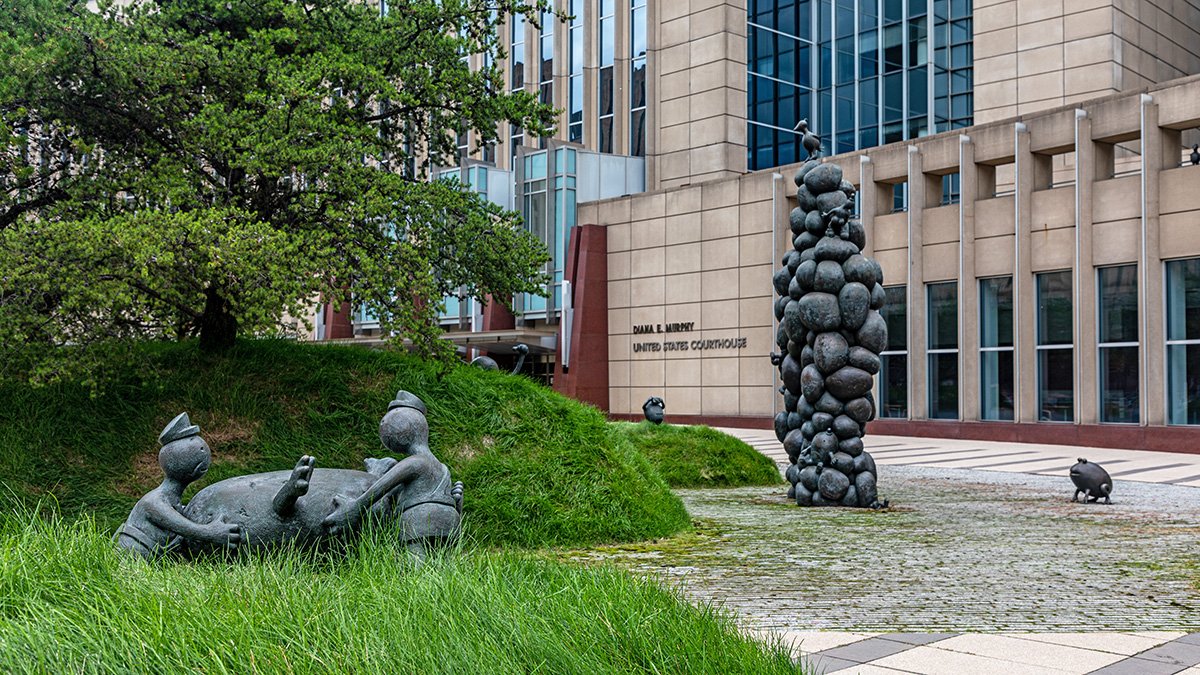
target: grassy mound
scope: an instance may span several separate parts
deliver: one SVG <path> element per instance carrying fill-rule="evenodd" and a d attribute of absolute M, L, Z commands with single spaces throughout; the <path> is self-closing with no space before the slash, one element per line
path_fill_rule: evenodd
<path fill-rule="evenodd" d="M 640 540 L 666 536 L 688 526 L 687 511 L 645 459 L 609 426 L 599 411 L 554 393 L 527 379 L 461 366 L 439 379 L 436 368 L 410 356 L 351 347 L 318 346 L 266 340 L 241 342 L 226 356 L 202 354 L 193 343 L 145 345 L 132 359 L 156 370 L 156 382 L 146 383 L 132 370 L 93 399 L 85 387 L 66 384 L 39 389 L 8 385 L 0 390 L 0 506 L 52 502 L 63 515 L 93 514 L 103 526 L 116 528 L 139 497 L 160 483 L 157 435 L 173 416 L 186 410 L 212 448 L 215 461 L 206 478 L 190 487 L 185 499 L 207 484 L 236 475 L 291 468 L 302 454 L 315 455 L 318 466 L 362 469 L 361 459 L 382 454 L 377 425 L 397 389 L 412 391 L 427 403 L 432 450 L 466 486 L 465 505 L 467 533 L 482 543 L 533 546 Z"/>
<path fill-rule="evenodd" d="M 614 430 L 644 454 L 671 487 L 730 487 L 748 485 L 769 485 L 783 483 L 782 478 L 774 462 L 739 439 L 705 426 L 656 425 L 646 421 L 636 423 L 613 423 Z"/>
<path fill-rule="evenodd" d="M 671 589 L 615 569 L 572 566 L 506 553 L 454 553 L 416 569 L 385 533 L 369 534 L 334 564 L 293 553 L 280 553 L 243 564 L 146 564 L 116 556 L 105 533 L 88 518 L 66 524 L 9 518 L 0 528 L 0 672 L 11 673 L 530 673 L 733 673 L 764 674 L 800 672 L 779 644 L 759 644 L 738 631 L 732 615 L 710 606 L 692 606 Z"/>

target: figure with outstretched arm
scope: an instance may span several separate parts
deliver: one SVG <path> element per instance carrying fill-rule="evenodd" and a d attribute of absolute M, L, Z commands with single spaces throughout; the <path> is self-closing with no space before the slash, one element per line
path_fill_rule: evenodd
<path fill-rule="evenodd" d="M 119 528 L 114 538 L 118 549 L 130 551 L 143 558 L 153 558 L 172 551 L 184 538 L 207 542 L 232 550 L 241 542 L 242 530 L 240 525 L 219 519 L 206 524 L 196 523 L 183 515 L 182 494 L 187 485 L 203 477 L 210 465 L 211 455 L 208 445 L 199 435 L 199 428 L 191 424 L 185 411 L 170 422 L 160 435 L 159 440 L 162 445 L 158 459 L 165 476 L 162 484 L 141 498 L 134 507 L 126 522 Z"/>
<path fill-rule="evenodd" d="M 382 516 L 381 507 L 399 515 L 402 531 L 402 539 L 409 550 L 420 556 L 431 546 L 444 546 L 457 540 L 460 528 L 463 494 L 462 482 L 452 483 L 449 469 L 436 458 L 428 447 L 428 429 L 425 404 L 411 393 L 399 391 L 379 426 L 380 440 L 387 449 L 404 458 L 391 466 L 363 494 L 356 496 L 338 495 L 333 498 L 334 508 L 323 523 L 331 535 L 343 534 L 357 529 L 368 510 Z"/>

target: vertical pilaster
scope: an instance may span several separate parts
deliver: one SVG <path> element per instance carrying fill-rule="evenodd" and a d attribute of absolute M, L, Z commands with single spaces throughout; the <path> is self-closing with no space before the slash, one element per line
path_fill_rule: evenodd
<path fill-rule="evenodd" d="M 1014 312 L 1016 318 L 1014 355 L 1016 360 L 1017 384 L 1016 418 L 1018 422 L 1034 422 L 1038 421 L 1036 363 L 1036 284 L 1031 265 L 1031 204 L 1034 173 L 1030 136 L 1023 123 L 1016 123 L 1014 128 L 1015 218 Z"/>
<path fill-rule="evenodd" d="M 599 0 L 584 0 L 583 29 L 584 33 L 583 106 L 583 145 L 593 151 L 598 150 L 599 119 L 598 115 L 599 103 L 599 14 Z M 654 70 L 650 71 L 653 81 L 658 82 L 658 59 L 655 53 L 648 54 L 648 66 Z M 654 104 L 653 108 L 657 110 L 658 106 Z M 657 30 L 652 32 L 657 36 Z"/>
<path fill-rule="evenodd" d="M 920 420 L 928 418 L 927 354 L 927 306 L 923 273 L 923 214 L 926 198 L 925 182 L 922 159 L 918 146 L 908 146 L 908 269 L 907 290 L 909 311 L 908 330 L 909 392 L 910 418 Z"/>
<path fill-rule="evenodd" d="M 865 233 L 866 243 L 862 255 L 870 257 L 874 256 L 874 220 L 876 214 L 878 191 L 875 187 L 873 165 L 868 155 L 864 154 L 860 156 L 860 178 L 858 195 L 860 204 L 859 218 Z"/>
<path fill-rule="evenodd" d="M 959 211 L 959 353 L 959 386 L 960 420 L 975 421 L 979 420 L 980 394 L 978 290 L 975 265 L 975 235 L 974 208 L 978 190 L 978 172 L 975 162 L 975 148 L 969 136 L 959 135 L 959 172 L 960 188 Z"/>
<path fill-rule="evenodd" d="M 1141 410 L 1140 420 L 1142 425 L 1165 425 L 1165 405 L 1161 375 L 1165 372 L 1164 359 L 1162 261 L 1159 238 L 1160 193 L 1159 178 L 1161 169 L 1176 162 L 1176 157 L 1164 158 L 1162 132 L 1158 125 L 1158 107 L 1151 96 L 1143 94 L 1141 98 L 1142 180 L 1142 225 L 1139 295 L 1140 350 L 1141 364 L 1139 401 Z M 1158 382 L 1153 388 L 1151 382 Z"/>
<path fill-rule="evenodd" d="M 659 140 L 658 136 L 660 107 L 657 103 L 659 99 L 659 66 L 657 57 L 661 27 L 660 12 L 660 3 L 647 1 L 646 5 L 647 39 L 646 78 L 645 84 L 646 90 L 645 133 L 646 189 L 651 190 L 651 178 L 658 175 L 657 169 Z"/>
<path fill-rule="evenodd" d="M 1076 194 L 1075 251 L 1072 279 L 1074 291 L 1075 378 L 1077 398 L 1080 402 L 1078 420 L 1079 424 L 1094 424 L 1098 423 L 1097 356 L 1096 293 L 1096 277 L 1094 269 L 1093 230 L 1093 191 L 1097 170 L 1096 146 L 1092 139 L 1092 121 L 1085 110 L 1077 109 L 1075 113 Z"/>

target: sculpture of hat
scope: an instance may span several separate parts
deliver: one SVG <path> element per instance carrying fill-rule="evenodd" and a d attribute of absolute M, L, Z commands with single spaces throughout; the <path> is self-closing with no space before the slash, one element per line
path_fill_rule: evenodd
<path fill-rule="evenodd" d="M 159 436 L 159 440 L 160 444 L 165 445 L 171 442 L 193 436 L 199 435 L 200 431 L 198 426 L 192 425 L 187 412 L 183 412 L 168 423 Z"/>
<path fill-rule="evenodd" d="M 402 390 L 396 394 L 395 399 L 389 403 L 388 408 L 389 411 L 396 408 L 406 407 L 416 409 L 423 415 L 427 415 L 427 409 L 424 403 L 416 396 L 406 391 Z"/>

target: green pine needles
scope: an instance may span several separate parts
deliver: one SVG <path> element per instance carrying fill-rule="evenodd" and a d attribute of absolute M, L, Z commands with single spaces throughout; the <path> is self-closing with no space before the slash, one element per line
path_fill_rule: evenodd
<path fill-rule="evenodd" d="M 127 344 L 146 338 L 178 340 L 198 336 L 206 350 L 229 350 L 237 337 L 299 331 L 318 298 L 369 310 L 397 343 L 406 338 L 421 352 L 448 358 L 453 350 L 438 338 L 436 315 L 443 296 L 507 298 L 519 293 L 545 293 L 547 250 L 521 223 L 519 216 L 489 203 L 457 180 L 432 180 L 434 167 L 459 164 L 459 135 L 472 134 L 474 149 L 494 144 L 500 124 L 517 124 L 536 136 L 553 128 L 555 112 L 525 92 L 511 93 L 495 63 L 503 55 L 496 29 L 514 12 L 536 16 L 541 6 L 506 0 L 390 0 L 382 17 L 378 3 L 358 0 L 100 0 L 21 0 L 0 10 L 0 245 L 0 378 L 45 382 L 82 375 L 99 384 Z"/>

